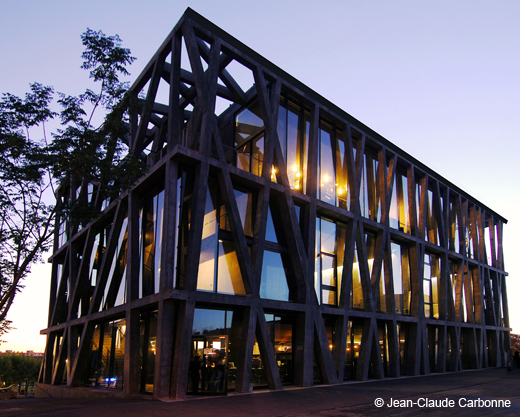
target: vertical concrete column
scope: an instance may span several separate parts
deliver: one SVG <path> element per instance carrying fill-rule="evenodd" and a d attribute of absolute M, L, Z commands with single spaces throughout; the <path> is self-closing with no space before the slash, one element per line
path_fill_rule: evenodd
<path fill-rule="evenodd" d="M 124 364 L 123 387 L 123 393 L 125 397 L 139 394 L 140 389 L 139 382 L 139 377 L 140 333 L 140 315 L 138 310 L 127 310 L 126 319 L 125 349 Z"/>

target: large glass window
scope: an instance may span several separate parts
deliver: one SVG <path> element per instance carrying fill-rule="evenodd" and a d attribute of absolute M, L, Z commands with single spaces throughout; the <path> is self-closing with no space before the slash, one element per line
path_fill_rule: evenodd
<path fill-rule="evenodd" d="M 230 388 L 234 390 L 239 356 L 241 314 L 235 314 L 230 310 L 221 310 L 201 308 L 195 308 L 192 333 L 192 345 L 189 372 L 188 391 L 194 394 L 202 393 L 225 394 Z"/>
<path fill-rule="evenodd" d="M 351 308 L 358 309 L 364 309 L 364 304 L 363 289 L 361 279 L 360 269 L 359 265 L 357 249 L 357 244 L 355 244 L 354 249 L 354 253 L 352 269 L 352 286 L 350 294 L 350 304 Z"/>
<path fill-rule="evenodd" d="M 239 295 L 246 295 L 235 246 L 231 237 L 229 221 L 224 205 L 221 201 L 216 184 L 211 181 L 207 191 L 202 237 L 197 286 L 197 290 Z M 239 209 L 244 229 L 251 233 L 252 227 L 252 194 L 237 192 L 240 202 Z"/>
<path fill-rule="evenodd" d="M 307 157 L 310 125 L 309 116 L 298 106 L 283 98 L 281 105 L 280 103 L 277 131 L 285 161 L 289 183 L 291 188 L 305 193 L 307 166 Z"/>
<path fill-rule="evenodd" d="M 343 267 L 343 263 L 346 233 L 346 225 L 317 217 L 316 224 L 316 248 L 315 271 L 315 288 L 319 302 L 323 304 L 335 305 L 339 305 L 339 297 Z"/>
<path fill-rule="evenodd" d="M 450 285 L 451 293 L 452 301 L 451 299 L 452 304 L 455 308 L 457 297 L 457 291 L 456 289 L 458 277 L 458 267 L 457 263 L 451 260 L 449 262 L 450 276 L 449 274 L 450 280 Z M 450 318 L 453 320 L 457 319 L 457 315 L 455 311 L 455 317 Z"/>
<path fill-rule="evenodd" d="M 457 211 L 457 205 L 455 201 L 450 201 L 449 205 L 450 211 L 450 224 L 449 228 L 450 236 L 450 249 L 460 254 L 461 247 L 460 242 L 459 227 L 459 223 Z"/>
<path fill-rule="evenodd" d="M 434 196 L 432 191 L 428 190 L 427 196 L 428 200 L 427 209 L 427 219 L 426 225 L 427 227 L 426 240 L 430 242 L 435 244 L 439 244 L 439 239 L 438 228 L 435 205 L 433 203 Z"/>
<path fill-rule="evenodd" d="M 262 172 L 262 167 L 264 156 L 264 124 L 260 108 L 257 102 L 256 102 L 236 115 L 235 122 L 235 147 L 237 154 L 236 167 L 260 176 Z"/>
<path fill-rule="evenodd" d="M 365 154 L 364 159 L 363 170 L 361 174 L 360 203 L 361 213 L 364 217 L 369 218 L 375 221 L 381 221 L 381 191 L 377 181 L 379 164 L 378 160 L 370 154 Z"/>
<path fill-rule="evenodd" d="M 141 314 L 140 325 L 140 365 L 140 388 L 141 392 L 152 393 L 154 385 L 155 364 L 157 337 L 157 311 L 152 311 Z"/>
<path fill-rule="evenodd" d="M 96 325 L 92 338 L 90 351 L 86 362 L 88 367 L 85 375 L 84 384 L 89 386 L 96 387 L 123 389 L 124 360 L 126 323 L 125 319 L 115 320 L 116 321 L 104 322 Z"/>
<path fill-rule="evenodd" d="M 291 316 L 285 315 L 270 314 L 266 313 L 265 316 L 266 321 L 276 358 L 276 362 L 278 365 L 282 384 L 293 384 L 293 334 L 294 320 Z"/>
<path fill-rule="evenodd" d="M 344 377 L 345 380 L 354 379 L 356 374 L 358 360 L 360 355 L 361 344 L 363 329 L 363 321 L 354 319 L 348 322 L 347 344 L 346 349 Z"/>
<path fill-rule="evenodd" d="M 474 259 L 475 257 L 475 249 L 478 245 L 475 241 L 476 237 L 474 232 L 473 231 L 473 224 L 469 221 L 468 224 L 466 228 L 465 227 L 466 233 L 466 238 L 465 242 L 466 252 L 466 256 L 467 256 Z"/>
<path fill-rule="evenodd" d="M 411 296 L 410 271 L 410 262 L 409 251 L 407 247 L 395 242 L 391 242 L 391 251 L 394 291 L 395 304 L 396 314 L 410 315 Z"/>
<path fill-rule="evenodd" d="M 139 293 L 139 298 L 141 298 L 159 292 L 162 236 L 163 222 L 164 196 L 164 191 L 162 191 L 152 197 L 147 199 L 141 212 L 141 263 Z"/>
<path fill-rule="evenodd" d="M 400 372 L 401 376 L 407 375 L 407 371 L 408 349 L 409 340 L 410 326 L 408 323 L 397 323 L 396 327 L 397 331 L 398 339 L 399 354 Z"/>
<path fill-rule="evenodd" d="M 285 301 L 289 301 L 291 298 L 287 278 L 286 271 L 282 257 L 282 254 L 266 250 L 263 257 L 262 271 L 260 289 L 260 296 L 261 298 Z"/>
<path fill-rule="evenodd" d="M 389 221 L 390 219 L 390 227 L 394 228 L 406 233 L 410 233 L 409 211 L 408 194 L 408 179 L 405 173 L 397 171 L 394 180 L 392 192 Z"/>
<path fill-rule="evenodd" d="M 440 283 L 440 261 L 437 256 L 429 254 L 425 254 L 424 259 L 424 274 L 423 283 L 424 305 L 424 310 L 425 318 L 439 318 L 439 304 L 438 291 Z"/>
<path fill-rule="evenodd" d="M 347 170 L 347 160 L 348 154 L 344 136 L 342 130 L 334 127 L 322 121 L 319 132 L 319 158 L 318 193 L 318 198 L 323 201 L 342 208 L 349 209 L 349 192 Z"/>
<path fill-rule="evenodd" d="M 128 234 L 127 232 L 128 218 L 125 218 L 122 225 L 117 244 L 117 246 L 111 266 L 102 301 L 100 305 L 100 309 L 107 309 L 124 303 L 126 298 L 126 277 L 127 255 L 127 244 Z"/>
<path fill-rule="evenodd" d="M 310 122 L 308 113 L 301 107 L 282 97 L 277 124 L 277 131 L 287 172 L 290 187 L 305 193 L 307 166 L 307 159 L 309 136 Z M 259 104 L 256 102 L 239 112 L 235 118 L 235 147 L 237 155 L 236 162 L 237 167 L 261 176 L 264 156 L 264 146 L 265 128 Z M 271 179 L 276 182 L 277 167 L 273 165 Z"/>

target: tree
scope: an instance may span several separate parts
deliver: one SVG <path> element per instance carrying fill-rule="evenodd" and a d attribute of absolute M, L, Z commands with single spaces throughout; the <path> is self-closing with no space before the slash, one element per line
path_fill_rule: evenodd
<path fill-rule="evenodd" d="M 30 384 L 31 384 L 37 381 L 38 375 L 42 360 L 41 358 L 37 358 L 30 356 L 26 356 L 22 354 L 0 354 L 0 386 L 16 384 L 16 383 L 20 384 L 26 380 Z"/>
<path fill-rule="evenodd" d="M 0 336 L 11 328 L 6 316 L 16 295 L 23 287 L 23 281 L 30 272 L 31 265 L 41 260 L 51 244 L 56 220 L 75 229 L 98 216 L 102 208 L 84 196 L 88 193 L 87 184 L 98 184 L 107 198 L 113 198 L 143 174 L 144 165 L 140 159 L 129 152 L 126 142 L 129 108 L 138 103 L 126 94 L 128 83 L 120 81 L 120 77 L 130 75 L 125 67 L 135 60 L 129 49 L 122 47 L 119 36 L 107 36 L 102 32 L 88 29 L 81 36 L 84 47 L 82 68 L 90 72 L 90 77 L 99 87 L 98 93 L 88 88 L 82 95 L 74 96 L 58 93 L 59 112 L 53 111 L 55 93 L 53 88 L 36 83 L 31 84 L 30 91 L 23 99 L 8 93 L 3 94 L 0 103 L 0 151 L 4 157 L 0 159 Z M 79 188 L 84 197 L 55 203 L 57 187 L 72 181 L 86 185 Z M 50 136 L 47 131 L 49 122 L 59 116 L 59 127 Z M 103 120 L 96 125 L 95 120 Z"/>

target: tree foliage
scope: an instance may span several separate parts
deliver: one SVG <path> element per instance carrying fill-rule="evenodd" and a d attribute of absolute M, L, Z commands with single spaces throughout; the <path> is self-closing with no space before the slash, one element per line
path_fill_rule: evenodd
<path fill-rule="evenodd" d="M 14 384 L 20 384 L 26 380 L 27 380 L 29 384 L 36 382 L 37 380 L 42 359 L 20 354 L 0 354 L 0 385 L 8 386 Z"/>
<path fill-rule="evenodd" d="M 0 336 L 10 328 L 6 316 L 16 295 L 23 287 L 23 281 L 30 272 L 31 265 L 40 260 L 51 245 L 57 214 L 60 222 L 76 225 L 87 223 L 99 214 L 100 208 L 87 198 L 79 198 L 55 203 L 57 187 L 71 181 L 86 185 L 78 188 L 83 194 L 88 192 L 87 184 L 98 184 L 108 199 L 112 198 L 142 175 L 144 163 L 130 153 L 127 144 L 128 108 L 137 103 L 125 94 L 129 84 L 120 81 L 120 77 L 129 75 L 126 67 L 134 61 L 129 49 L 122 47 L 119 36 L 107 36 L 102 32 L 88 29 L 81 36 L 84 47 L 82 68 L 88 70 L 97 90 L 87 89 L 77 97 L 55 92 L 53 88 L 36 83 L 30 84 L 30 92 L 23 98 L 4 92 L 0 101 L 0 151 L 4 157 L 0 159 Z M 49 134 L 48 127 L 52 119 L 59 127 Z"/>

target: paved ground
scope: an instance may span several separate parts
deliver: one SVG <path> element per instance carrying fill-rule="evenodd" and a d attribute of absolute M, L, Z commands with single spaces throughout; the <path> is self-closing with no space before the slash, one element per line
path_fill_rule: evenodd
<path fill-rule="evenodd" d="M 458 373 L 384 380 L 300 389 L 288 389 L 282 392 L 264 392 L 220 397 L 190 398 L 185 401 L 154 401 L 142 397 L 130 399 L 61 399 L 55 398 L 0 401 L 0 417 L 21 416 L 65 416 L 69 417 L 84 416 L 190 416 L 274 416 L 278 417 L 301 416 L 339 416 L 346 417 L 369 416 L 454 416 L 520 416 L 520 370 L 509 372 L 505 369 L 490 369 Z M 510 400 L 510 406 L 500 407 L 490 402 Z M 381 398 L 384 403 L 383 407 L 376 407 L 375 400 Z M 398 402 L 400 406 L 387 407 L 392 399 Z"/>

